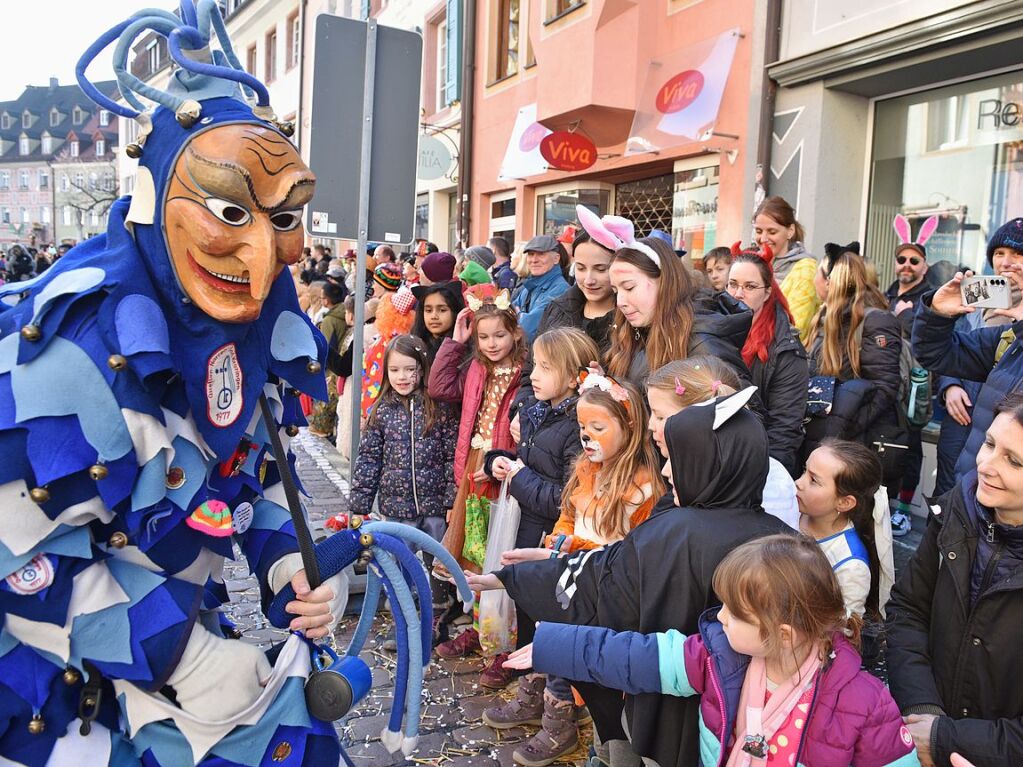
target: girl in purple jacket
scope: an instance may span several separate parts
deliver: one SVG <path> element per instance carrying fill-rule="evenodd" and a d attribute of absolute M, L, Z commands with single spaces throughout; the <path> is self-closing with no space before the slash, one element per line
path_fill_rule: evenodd
<path fill-rule="evenodd" d="M 725 557 L 714 574 L 713 588 L 724 604 L 701 617 L 699 634 L 687 637 L 675 631 L 646 635 L 594 627 L 540 624 L 533 645 L 511 655 L 508 666 L 556 672 L 573 680 L 590 681 L 635 695 L 645 693 L 685 696 L 700 695 L 701 767 L 751 767 L 765 765 L 816 767 L 916 767 L 920 764 L 910 735 L 888 690 L 876 679 L 860 669 L 858 617 L 846 618 L 842 594 L 827 559 L 811 539 L 778 534 L 746 543 Z"/>

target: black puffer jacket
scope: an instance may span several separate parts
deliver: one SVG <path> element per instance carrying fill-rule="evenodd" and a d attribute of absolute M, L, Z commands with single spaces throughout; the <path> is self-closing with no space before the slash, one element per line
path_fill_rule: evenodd
<path fill-rule="evenodd" d="M 714 293 L 708 290 L 700 290 L 694 298 L 693 303 L 694 310 L 693 327 L 689 341 L 687 356 L 706 355 L 718 358 L 732 366 L 743 381 L 750 382 L 750 375 L 740 353 L 752 324 L 752 311 L 726 293 Z M 626 379 L 642 391 L 650 372 L 645 349 L 639 349 L 634 356 Z"/>
<path fill-rule="evenodd" d="M 902 341 L 901 328 L 898 318 L 883 309 L 868 309 L 861 326 L 862 336 L 860 347 L 860 376 L 856 378 L 847 358 L 838 376 L 834 404 L 830 414 L 825 418 L 815 418 L 807 425 L 802 454 L 804 458 L 827 436 L 858 441 L 876 424 L 897 423 L 896 401 L 901 378 L 900 355 Z M 809 349 L 810 375 L 818 375 L 823 351 L 823 329 Z M 843 320 L 847 329 L 849 320 L 846 315 Z M 844 348 L 845 337 L 844 333 L 840 343 Z"/>
<path fill-rule="evenodd" d="M 537 335 L 554 328 L 573 327 L 582 330 L 596 343 L 602 356 L 610 349 L 610 332 L 615 311 L 613 309 L 604 316 L 591 319 L 585 317 L 583 312 L 586 304 L 586 297 L 577 285 L 572 285 L 567 291 L 550 302 L 542 315 L 538 328 Z"/>
<path fill-rule="evenodd" d="M 799 341 L 798 332 L 791 326 L 787 314 L 777 305 L 774 337 L 765 362 L 754 356 L 750 368 L 752 382 L 757 387 L 764 409 L 764 424 L 768 435 L 770 455 L 781 463 L 794 478 L 801 472 L 799 453 L 804 436 L 803 423 L 806 407 L 809 370 L 806 350 Z"/>
<path fill-rule="evenodd" d="M 1020 628 L 1023 623 L 1023 574 L 1018 529 L 985 524 L 976 499 L 976 472 L 972 472 L 935 504 L 937 509 L 914 556 L 895 584 L 887 608 L 888 673 L 891 692 L 904 715 L 914 713 L 939 715 L 931 730 L 931 751 L 936 765 L 948 766 L 951 753 L 958 752 L 979 767 L 1023 764 L 1023 655 L 1019 652 Z M 990 528 L 991 546 L 980 546 L 982 529 L 987 536 Z M 1000 567 L 1002 561 L 1015 557 L 1016 566 Z M 971 591 L 977 591 L 977 599 L 971 599 Z M 982 583 L 975 582 L 979 571 Z"/>
<path fill-rule="evenodd" d="M 530 394 L 519 409 L 520 439 L 517 449 L 517 457 L 525 466 L 514 475 L 509 485 L 509 492 L 518 501 L 523 519 L 539 523 L 548 532 L 560 516 L 562 491 L 572 474 L 575 459 L 581 451 L 576 413 L 577 397 L 570 397 L 552 408 L 545 402 L 539 402 Z M 489 475 L 494 457 L 510 454 L 501 451 L 489 451 L 486 456 L 484 468 Z"/>

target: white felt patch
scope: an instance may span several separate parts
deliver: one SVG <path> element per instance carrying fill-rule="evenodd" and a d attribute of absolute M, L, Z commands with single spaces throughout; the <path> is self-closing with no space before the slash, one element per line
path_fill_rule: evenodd
<path fill-rule="evenodd" d="M 207 363 L 205 391 L 207 399 L 207 415 L 210 422 L 218 427 L 226 427 L 232 425 L 238 418 L 243 408 L 243 395 L 242 391 L 243 379 L 242 372 L 237 356 L 236 344 L 228 343 L 213 352 Z"/>

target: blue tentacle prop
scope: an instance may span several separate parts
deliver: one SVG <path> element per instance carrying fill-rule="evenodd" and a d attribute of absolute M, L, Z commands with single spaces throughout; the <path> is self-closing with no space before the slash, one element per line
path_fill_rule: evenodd
<path fill-rule="evenodd" d="M 397 649 L 397 667 L 395 677 L 395 687 L 392 699 L 392 707 L 387 727 L 383 729 L 382 737 L 388 737 L 384 744 L 392 754 L 400 748 L 400 732 L 408 690 L 409 649 L 411 634 L 396 586 L 387 575 L 384 566 L 378 560 L 370 565 L 370 570 L 378 568 L 377 573 L 391 603 Z"/>
<path fill-rule="evenodd" d="M 361 652 L 370 633 L 379 602 L 381 587 L 381 577 L 372 568 L 367 570 L 367 582 L 358 624 L 346 652 L 347 656 L 358 656 Z"/>
<path fill-rule="evenodd" d="M 433 622 L 432 599 L 429 581 L 424 569 L 415 555 L 404 543 L 384 534 L 374 535 L 376 544 L 381 548 L 390 553 L 399 561 L 406 579 L 411 581 L 415 588 L 420 608 L 420 629 L 424 665 L 428 665 L 432 646 L 432 628 Z"/>
<path fill-rule="evenodd" d="M 471 609 L 474 598 L 473 594 L 459 564 L 447 549 L 440 543 L 421 530 L 403 524 L 391 522 L 373 521 L 365 524 L 361 529 L 371 533 L 384 533 L 409 542 L 439 559 L 453 576 L 460 597 L 467 610 Z"/>

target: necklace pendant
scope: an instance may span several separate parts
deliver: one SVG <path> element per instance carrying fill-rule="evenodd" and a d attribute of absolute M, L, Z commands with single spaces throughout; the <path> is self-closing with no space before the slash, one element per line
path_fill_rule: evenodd
<path fill-rule="evenodd" d="M 764 759 L 767 755 L 768 742 L 764 735 L 746 735 L 744 743 L 742 747 L 742 751 L 757 759 Z"/>

